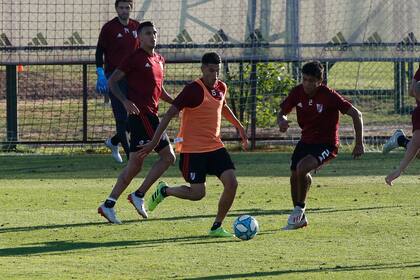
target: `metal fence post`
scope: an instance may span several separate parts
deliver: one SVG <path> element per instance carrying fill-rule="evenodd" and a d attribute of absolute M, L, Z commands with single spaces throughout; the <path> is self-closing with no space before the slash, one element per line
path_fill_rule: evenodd
<path fill-rule="evenodd" d="M 88 80 L 87 69 L 87 64 L 83 64 L 83 109 L 83 142 L 86 143 L 87 141 L 87 118 L 88 103 L 87 105 L 88 97 L 88 88 L 87 84 L 88 84 L 87 78 Z"/>
<path fill-rule="evenodd" d="M 6 104 L 7 126 L 7 137 L 6 141 L 10 142 L 14 142 L 18 140 L 18 133 L 17 110 L 17 97 L 18 85 L 17 72 L 16 65 L 6 65 Z M 16 149 L 16 144 L 11 144 L 7 146 L 7 149 Z"/>

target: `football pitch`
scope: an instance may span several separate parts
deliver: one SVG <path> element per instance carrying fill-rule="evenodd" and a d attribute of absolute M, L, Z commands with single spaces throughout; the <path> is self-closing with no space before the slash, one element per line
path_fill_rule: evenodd
<path fill-rule="evenodd" d="M 116 205 L 117 213 L 123 225 L 109 225 L 95 210 L 108 195 L 122 166 L 114 163 L 109 155 L 47 156 L 26 155 L 22 156 L 5 155 L 0 157 L 0 208 L 3 212 L 0 219 L 0 279 L 415 279 L 420 278 L 420 160 L 415 161 L 404 175 L 391 188 L 384 184 L 384 175 L 403 158 L 401 152 L 392 153 L 386 157 L 378 153 L 369 153 L 354 161 L 348 153 L 341 153 L 338 158 L 315 174 L 308 198 L 307 216 L 310 226 L 296 231 L 282 231 L 291 209 L 288 168 L 290 153 L 261 152 L 257 153 L 231 153 L 236 166 L 239 184 L 236 200 L 224 224 L 230 231 L 233 220 L 241 214 L 251 214 L 260 223 L 260 232 L 253 240 L 246 241 L 230 238 L 208 238 L 207 232 L 213 221 L 222 187 L 215 177 L 207 177 L 207 195 L 202 201 L 194 202 L 168 198 L 152 212 L 147 220 L 140 219 L 133 207 L 127 202 L 126 195 L 140 183 L 145 171 L 131 184 Z M 183 183 L 177 164 L 168 170 L 162 178 L 170 184 Z M 149 169 L 155 157 L 150 157 L 143 170 Z"/>

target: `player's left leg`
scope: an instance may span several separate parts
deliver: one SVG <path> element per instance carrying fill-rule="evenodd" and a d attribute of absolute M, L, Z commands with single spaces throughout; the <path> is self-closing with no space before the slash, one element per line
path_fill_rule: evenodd
<path fill-rule="evenodd" d="M 407 149 L 401 162 L 399 168 L 398 168 L 390 173 L 388 175 L 385 179 L 386 183 L 391 186 L 392 186 L 394 180 L 398 178 L 401 174 L 404 169 L 408 166 L 415 156 L 419 153 L 420 147 L 420 129 L 417 129 L 413 131 L 413 136 L 407 147 Z"/>
<path fill-rule="evenodd" d="M 123 169 L 118 178 L 116 183 L 111 192 L 111 193 L 104 203 L 101 204 L 98 209 L 98 213 L 105 217 L 109 222 L 119 224 L 122 222 L 116 217 L 116 215 L 114 208 L 116 202 L 120 196 L 122 192 L 126 189 L 132 180 L 140 171 L 142 167 L 143 163 L 143 159 L 141 159 L 134 157 L 132 152 L 132 156 L 129 160 L 127 166 Z"/>
<path fill-rule="evenodd" d="M 235 171 L 232 169 L 230 169 L 225 171 L 220 175 L 220 179 L 223 184 L 224 189 L 219 200 L 218 206 L 218 210 L 213 225 L 210 230 L 209 233 L 210 236 L 219 237 L 229 237 L 234 236 L 227 231 L 221 226 L 225 218 L 233 203 L 235 197 L 238 184 L 235 174 Z"/>
<path fill-rule="evenodd" d="M 129 194 L 128 199 L 133 206 L 135 207 L 137 211 L 143 218 L 147 218 L 147 215 L 144 204 L 144 198 L 145 194 L 150 188 L 162 175 L 169 167 L 170 165 L 174 164 L 176 159 L 174 151 L 172 147 L 169 143 L 163 149 L 158 152 L 159 156 L 159 160 L 155 162 L 153 166 L 149 171 L 141 185 L 135 192 Z M 158 190 L 167 184 L 164 182 L 159 182 Z M 159 202 L 164 199 L 162 197 Z M 160 189 L 158 193 L 160 195 Z"/>

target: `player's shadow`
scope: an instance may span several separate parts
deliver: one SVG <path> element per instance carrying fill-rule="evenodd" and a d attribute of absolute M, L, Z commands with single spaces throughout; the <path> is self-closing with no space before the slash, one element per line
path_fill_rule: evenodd
<path fill-rule="evenodd" d="M 18 232 L 22 232 L 39 230 L 58 229 L 71 228 L 95 226 L 101 226 L 99 225 L 107 226 L 108 222 L 89 222 L 87 223 L 59 224 L 51 225 L 24 226 L 20 227 L 0 227 L 0 233 Z M 236 217 L 240 215 L 246 214 L 257 217 L 266 216 L 288 215 L 292 211 L 289 209 L 271 209 L 249 208 L 247 209 L 236 209 L 229 212 L 228 217 Z M 171 217 L 152 218 L 139 220 L 128 220 L 124 221 L 124 224 L 142 223 L 148 222 L 171 221 L 187 220 L 208 218 L 210 219 L 214 218 L 214 214 L 204 215 L 187 215 Z M 349 208 L 342 209 L 332 208 L 311 208 L 306 211 L 309 213 L 329 213 L 338 212 L 361 211 L 377 210 L 393 208 L 401 208 L 401 206 L 379 206 L 375 207 Z"/>
<path fill-rule="evenodd" d="M 113 241 L 105 242 L 93 242 L 67 241 L 56 241 L 27 244 L 31 246 L 4 248 L 0 248 L 0 257 L 5 256 L 15 256 L 39 254 L 56 254 L 69 252 L 79 250 L 85 250 L 101 248 L 124 248 L 128 247 L 145 248 L 160 246 L 167 243 L 173 244 L 178 243 L 186 245 L 192 242 L 192 244 L 203 244 L 218 243 L 237 242 L 233 237 L 229 239 L 225 238 L 216 239 L 207 235 L 202 235 L 200 236 L 191 236 L 167 238 L 163 238 L 139 240 Z"/>
<path fill-rule="evenodd" d="M 233 274 L 222 274 L 211 276 L 207 276 L 188 278 L 183 278 L 190 280 L 207 280 L 220 279 L 253 278 L 272 277 L 286 275 L 291 275 L 301 273 L 306 273 L 345 272 L 359 271 L 382 270 L 396 269 L 419 268 L 420 266 L 420 260 L 412 262 L 404 263 L 395 263 L 383 264 L 379 263 L 362 265 L 337 265 L 334 267 L 323 267 L 303 269 L 291 269 L 271 271 L 243 273 Z"/>

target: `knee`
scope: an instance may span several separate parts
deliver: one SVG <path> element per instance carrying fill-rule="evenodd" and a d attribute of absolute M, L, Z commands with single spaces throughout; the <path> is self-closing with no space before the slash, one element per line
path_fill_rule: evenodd
<path fill-rule="evenodd" d="M 198 201 L 204 198 L 206 194 L 205 191 L 205 189 L 196 189 L 198 190 L 194 190 L 193 193 L 192 200 L 194 201 Z"/>
<path fill-rule="evenodd" d="M 231 178 L 229 181 L 224 184 L 224 187 L 225 191 L 232 192 L 232 193 L 236 193 L 237 187 L 238 187 L 238 183 L 236 179 L 237 178 Z"/>
<path fill-rule="evenodd" d="M 306 176 L 309 172 L 311 170 L 307 170 L 306 166 L 300 162 L 299 162 L 296 167 L 296 172 L 295 170 L 296 176 L 300 177 L 301 176 Z"/>

